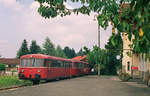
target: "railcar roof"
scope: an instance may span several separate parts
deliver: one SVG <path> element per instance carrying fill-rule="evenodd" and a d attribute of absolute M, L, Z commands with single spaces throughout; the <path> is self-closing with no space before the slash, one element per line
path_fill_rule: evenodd
<path fill-rule="evenodd" d="M 89 64 L 87 62 L 75 60 L 72 60 L 72 62 L 82 63 L 87 64 Z"/>
<path fill-rule="evenodd" d="M 31 58 L 44 59 L 51 59 L 60 60 L 71 61 L 69 62 L 73 61 L 71 59 L 67 59 L 58 57 L 51 56 L 42 54 L 28 54 L 20 57 L 22 58 L 20 59 L 26 59 L 24 58 L 28 59 Z"/>
<path fill-rule="evenodd" d="M 61 60 L 71 62 L 84 63 L 89 64 L 86 62 L 75 60 L 69 59 L 58 57 L 51 56 L 42 54 L 28 54 L 20 57 L 22 58 L 20 59 L 29 59 L 33 58 L 42 59 L 48 59 Z"/>

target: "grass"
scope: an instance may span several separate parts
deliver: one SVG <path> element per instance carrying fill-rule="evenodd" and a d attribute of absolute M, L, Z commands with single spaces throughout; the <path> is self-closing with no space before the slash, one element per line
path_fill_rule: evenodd
<path fill-rule="evenodd" d="M 27 80 L 18 80 L 20 79 L 16 76 L 0 76 L 0 88 L 6 88 L 16 86 L 30 85 L 32 85 L 32 82 Z"/>

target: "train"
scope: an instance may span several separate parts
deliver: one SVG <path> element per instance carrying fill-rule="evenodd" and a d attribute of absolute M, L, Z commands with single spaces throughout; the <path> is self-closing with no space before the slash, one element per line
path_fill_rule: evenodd
<path fill-rule="evenodd" d="M 40 80 L 43 80 L 48 81 L 54 79 L 69 78 L 84 75 L 89 74 L 89 64 L 86 62 L 80 61 L 69 59 L 57 57 L 41 54 L 30 54 L 22 56 L 21 56 L 20 60 L 19 69 L 19 79 L 30 80 L 34 83 L 32 84 L 39 84 Z"/>

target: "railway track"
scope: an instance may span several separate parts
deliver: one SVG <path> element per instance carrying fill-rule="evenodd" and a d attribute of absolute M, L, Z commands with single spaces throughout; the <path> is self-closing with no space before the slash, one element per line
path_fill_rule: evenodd
<path fill-rule="evenodd" d="M 27 85 L 15 86 L 10 87 L 6 88 L 0 88 L 0 92 L 6 90 L 11 90 L 20 88 L 30 86 L 36 86 L 34 84 L 32 85 Z M 56 82 L 60 80 L 57 79 L 52 79 L 52 80 L 45 82 L 47 81 L 40 82 L 40 84 L 43 84 L 50 82 Z M 65 79 L 60 79 L 63 80 L 67 80 Z M 39 84 L 35 84 L 38 85 L 39 85 Z"/>
<path fill-rule="evenodd" d="M 5 88 L 0 88 L 0 91 L 9 90 L 16 89 L 27 86 L 28 85 L 22 85 L 20 86 L 16 86 Z"/>

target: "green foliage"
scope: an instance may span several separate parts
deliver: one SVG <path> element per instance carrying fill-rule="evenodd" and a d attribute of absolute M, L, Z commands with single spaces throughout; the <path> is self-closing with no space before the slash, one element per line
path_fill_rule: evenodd
<path fill-rule="evenodd" d="M 61 47 L 58 45 L 56 49 L 56 56 L 59 57 L 67 58 L 67 57 Z"/>
<path fill-rule="evenodd" d="M 72 10 L 66 8 L 64 4 L 68 0 L 35 0 L 38 1 L 40 3 L 40 7 L 39 7 L 38 11 L 41 15 L 42 16 L 46 18 L 53 18 L 57 16 L 62 16 L 70 15 L 72 12 L 76 14 L 81 13 L 90 15 L 91 12 L 97 13 L 98 14 L 97 19 L 100 26 L 105 29 L 108 27 L 108 23 L 111 21 L 113 23 L 114 27 L 118 29 L 119 32 L 117 33 L 127 32 L 130 41 L 131 39 L 133 43 L 134 52 L 139 53 L 149 53 L 150 49 L 150 37 L 149 39 L 150 33 L 150 9 L 150 0 L 70 0 L 73 2 L 81 2 L 82 6 L 80 8 L 76 8 Z M 127 4 L 128 2 L 129 6 L 125 7 L 124 6 L 125 2 Z M 132 40 L 131 37 L 134 36 L 134 39 Z M 48 5 L 46 6 L 45 7 L 45 2 Z M 138 35 L 142 33 L 144 35 Z"/>
<path fill-rule="evenodd" d="M 103 49 L 98 48 L 100 47 L 95 46 L 94 45 L 93 50 L 89 50 L 88 48 L 84 47 L 84 49 L 87 54 L 87 58 L 90 65 L 90 68 L 93 68 L 94 67 L 97 72 L 98 63 L 99 65 L 100 63 L 101 73 L 101 74 L 106 75 L 116 75 L 117 73 L 118 68 L 120 68 L 122 64 L 121 65 L 121 60 L 122 59 L 118 60 L 116 58 L 117 55 L 121 55 L 122 57 L 122 53 L 123 43 L 121 37 L 119 34 L 114 35 L 116 34 L 112 35 L 109 39 L 108 43 L 105 46 L 106 49 L 105 50 Z M 113 43 L 112 41 L 113 38 Z"/>
<path fill-rule="evenodd" d="M 47 55 L 56 56 L 56 53 L 54 45 L 50 40 L 48 37 L 45 39 L 45 43 L 43 45 L 43 49 L 42 53 Z"/>
<path fill-rule="evenodd" d="M 121 59 L 119 60 L 116 59 L 116 56 L 119 55 L 122 57 L 123 46 L 123 42 L 120 34 L 115 34 L 117 35 L 113 34 L 109 39 L 107 45 L 106 43 L 105 47 L 107 51 L 106 56 L 107 54 L 107 62 L 105 66 L 106 67 L 104 71 L 106 75 L 107 74 L 113 74 L 114 75 L 118 73 L 116 73 L 119 67 L 120 69 L 122 65 L 121 63 Z"/>
<path fill-rule="evenodd" d="M 72 58 L 76 56 L 75 50 L 72 48 L 72 49 L 67 46 L 66 46 L 63 51 L 64 51 L 65 55 L 69 58 L 71 59 Z"/>
<path fill-rule="evenodd" d="M 85 53 L 82 49 L 82 47 L 77 54 L 77 56 L 81 56 L 86 55 L 86 51 Z"/>
<path fill-rule="evenodd" d="M 0 72 L 5 70 L 6 68 L 5 64 L 0 64 Z"/>
<path fill-rule="evenodd" d="M 25 39 L 23 42 L 21 46 L 21 47 L 17 53 L 17 57 L 19 58 L 24 55 L 29 54 L 36 54 L 40 53 L 53 56 L 68 58 L 72 58 L 76 56 L 75 50 L 72 48 L 72 49 L 68 47 L 65 47 L 63 51 L 61 47 L 61 46 L 58 45 L 56 49 L 55 50 L 55 46 L 54 45 L 48 37 L 46 37 L 45 42 L 43 45 L 43 46 L 42 50 L 40 47 L 36 42 L 36 40 L 32 40 L 30 47 L 30 50 L 28 50 L 27 42 Z"/>
<path fill-rule="evenodd" d="M 16 71 L 17 73 L 17 70 L 13 70 L 11 71 L 12 77 Z"/>
<path fill-rule="evenodd" d="M 0 76 L 0 88 L 6 88 L 14 86 L 28 85 L 32 85 L 32 82 L 27 80 L 23 81 L 25 80 L 18 80 L 20 79 L 16 76 Z"/>
<path fill-rule="evenodd" d="M 23 44 L 22 42 L 21 48 L 18 50 L 17 54 L 17 58 L 19 58 L 24 55 L 29 54 L 28 45 L 27 46 L 27 42 L 24 38 Z"/>
<path fill-rule="evenodd" d="M 115 34 L 117 35 L 113 34 L 112 35 L 109 39 L 107 45 L 106 43 L 105 48 L 112 51 L 112 50 L 115 51 L 122 51 L 123 46 L 123 42 L 120 34 Z"/>
<path fill-rule="evenodd" d="M 88 49 L 87 57 L 89 65 L 90 65 L 90 68 L 95 68 L 97 71 L 97 67 L 99 63 L 101 67 L 100 66 L 101 70 L 105 68 L 104 64 L 105 62 L 105 50 L 101 49 L 97 46 L 94 46 L 92 51 L 91 51 Z M 83 48 L 86 49 L 86 47 Z"/>
<path fill-rule="evenodd" d="M 41 53 L 41 49 L 39 45 L 37 45 L 36 40 L 32 40 L 32 42 L 30 48 L 30 53 L 33 54 Z"/>
<path fill-rule="evenodd" d="M 127 73 L 120 72 L 118 75 L 119 79 L 123 81 L 127 81 L 132 78 L 131 77 L 128 73 Z"/>

